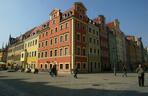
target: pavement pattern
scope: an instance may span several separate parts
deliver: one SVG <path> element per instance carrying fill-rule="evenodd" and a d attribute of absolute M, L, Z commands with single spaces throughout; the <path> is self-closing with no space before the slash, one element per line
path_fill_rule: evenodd
<path fill-rule="evenodd" d="M 117 73 L 117 77 L 116 75 L 115 77 L 113 73 L 107 73 L 87 74 L 78 74 L 78 79 L 73 78 L 73 74 L 60 74 L 56 77 L 50 77 L 48 73 L 46 72 L 41 72 L 38 74 L 29 73 L 17 72 L 10 72 L 0 71 L 0 96 L 148 96 L 148 73 L 145 73 L 145 86 L 143 87 L 139 87 L 138 85 L 137 78 L 137 74 L 135 73 L 128 73 L 128 77 L 122 77 L 122 73 Z"/>

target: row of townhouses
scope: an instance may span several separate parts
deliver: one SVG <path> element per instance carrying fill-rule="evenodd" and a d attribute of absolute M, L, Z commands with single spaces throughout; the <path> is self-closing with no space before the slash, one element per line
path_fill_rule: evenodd
<path fill-rule="evenodd" d="M 112 22 L 106 23 L 105 16 L 101 15 L 91 20 L 87 15 L 87 8 L 80 2 L 75 2 L 70 9 L 66 10 L 67 11 L 62 12 L 58 9 L 54 9 L 49 15 L 49 20 L 46 22 L 36 27 L 35 27 L 21 35 L 15 38 L 10 35 L 8 44 L 7 49 L 8 49 L 7 54 L 7 66 L 18 66 L 24 68 L 29 68 L 33 69 L 36 68 L 42 71 L 46 71 L 54 65 L 56 65 L 58 72 L 65 72 L 69 73 L 76 67 L 78 67 L 80 72 L 98 72 L 109 71 L 114 70 L 115 67 L 117 71 L 122 71 L 123 66 L 126 66 L 130 70 L 135 70 L 135 69 L 139 63 L 143 64 L 148 61 L 146 55 L 144 50 L 141 38 L 138 38 L 134 36 L 128 36 L 123 33 L 120 29 L 120 23 L 118 19 L 113 20 Z"/>

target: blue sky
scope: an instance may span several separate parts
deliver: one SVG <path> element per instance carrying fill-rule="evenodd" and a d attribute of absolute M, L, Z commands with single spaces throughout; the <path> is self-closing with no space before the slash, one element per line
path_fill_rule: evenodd
<path fill-rule="evenodd" d="M 84 4 L 88 10 L 87 13 L 88 15 L 91 19 L 97 16 L 102 14 L 106 17 L 106 21 L 109 22 L 117 18 L 120 20 L 120 25 L 121 29 L 125 34 L 130 35 L 134 35 L 140 37 L 142 37 L 142 40 L 145 46 L 148 46 L 148 8 L 147 3 L 148 5 L 148 0 L 0 0 L 0 46 L 1 48 L 3 42 L 7 43 L 9 35 L 10 34 L 15 37 L 20 35 L 20 34 L 25 32 L 35 26 L 39 25 L 48 20 L 49 16 L 49 13 L 53 10 L 51 9 L 58 8 L 62 10 L 60 11 L 63 11 L 71 7 L 72 3 L 76 1 L 80 1 L 84 3 Z"/>

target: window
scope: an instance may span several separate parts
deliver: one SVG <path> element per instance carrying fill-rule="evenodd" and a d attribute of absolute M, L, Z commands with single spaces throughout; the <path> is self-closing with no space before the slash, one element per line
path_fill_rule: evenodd
<path fill-rule="evenodd" d="M 85 30 L 85 26 L 81 27 L 84 29 L 82 30 Z"/>
<path fill-rule="evenodd" d="M 46 32 L 46 36 L 48 36 L 48 32 Z"/>
<path fill-rule="evenodd" d="M 97 36 L 100 34 L 98 33 L 100 32 L 96 31 Z"/>
<path fill-rule="evenodd" d="M 52 39 L 50 39 L 50 45 L 52 45 Z"/>
<path fill-rule="evenodd" d="M 77 27 L 79 30 L 80 26 L 79 22 L 77 22 L 77 23 Z"/>
<path fill-rule="evenodd" d="M 82 49 L 82 55 L 85 56 L 86 54 L 86 50 L 84 49 Z"/>
<path fill-rule="evenodd" d="M 90 48 L 90 53 L 92 53 L 92 48 Z"/>
<path fill-rule="evenodd" d="M 42 37 L 44 37 L 44 33 L 43 32 Z"/>
<path fill-rule="evenodd" d="M 40 58 L 40 53 L 38 53 L 38 58 Z"/>
<path fill-rule="evenodd" d="M 57 42 L 57 36 L 55 39 L 55 45 Z"/>
<path fill-rule="evenodd" d="M 94 38 L 94 43 L 95 45 L 96 41 Z"/>
<path fill-rule="evenodd" d="M 22 54 L 22 58 L 24 58 L 24 54 Z"/>
<path fill-rule="evenodd" d="M 77 34 L 77 38 L 76 38 L 79 42 L 80 40 L 80 34 Z"/>
<path fill-rule="evenodd" d="M 32 58 L 34 56 L 34 52 L 32 52 Z"/>
<path fill-rule="evenodd" d="M 41 47 L 41 43 L 39 43 L 39 49 Z"/>
<path fill-rule="evenodd" d="M 60 42 L 63 42 L 63 36 L 60 36 Z"/>
<path fill-rule="evenodd" d="M 89 32 L 91 33 L 91 28 L 89 28 Z"/>
<path fill-rule="evenodd" d="M 94 49 L 94 54 L 96 54 L 96 49 Z"/>
<path fill-rule="evenodd" d="M 97 66 L 95 61 L 94 67 L 96 70 Z"/>
<path fill-rule="evenodd" d="M 99 44 L 99 40 L 97 40 L 97 44 Z"/>
<path fill-rule="evenodd" d="M 45 64 L 45 69 L 47 69 L 47 64 Z"/>
<path fill-rule="evenodd" d="M 52 57 L 52 51 L 50 51 L 50 57 Z"/>
<path fill-rule="evenodd" d="M 35 45 L 37 45 L 37 40 L 35 40 Z"/>
<path fill-rule="evenodd" d="M 81 48 L 77 47 L 77 55 L 80 55 L 80 49 Z"/>
<path fill-rule="evenodd" d="M 55 56 L 57 56 L 57 50 L 55 50 Z"/>
<path fill-rule="evenodd" d="M 65 48 L 65 55 L 68 55 L 68 48 Z"/>
<path fill-rule="evenodd" d="M 42 69 L 42 65 L 41 63 L 41 67 Z"/>
<path fill-rule="evenodd" d="M 66 64 L 65 68 L 66 67 L 65 69 L 69 69 L 69 64 Z"/>
<path fill-rule="evenodd" d="M 92 42 L 92 38 L 89 38 L 89 42 L 91 43 Z"/>
<path fill-rule="evenodd" d="M 93 28 L 93 34 L 95 34 L 95 30 Z"/>
<path fill-rule="evenodd" d="M 99 54 L 99 48 L 98 50 L 98 56 Z"/>
<path fill-rule="evenodd" d="M 87 41 L 86 40 L 85 36 L 83 36 L 83 42 Z"/>
<path fill-rule="evenodd" d="M 77 63 L 77 68 L 80 69 L 80 63 Z"/>
<path fill-rule="evenodd" d="M 46 40 L 45 45 L 48 46 L 48 41 L 47 42 Z"/>
<path fill-rule="evenodd" d="M 86 66 L 86 63 L 83 63 L 83 67 L 85 70 Z"/>
<path fill-rule="evenodd" d="M 60 56 L 62 56 L 62 51 L 64 50 L 60 49 Z"/>
<path fill-rule="evenodd" d="M 51 29 L 51 35 L 53 33 L 53 29 Z"/>
<path fill-rule="evenodd" d="M 66 23 L 66 28 L 68 28 L 68 23 Z"/>
<path fill-rule="evenodd" d="M 59 29 L 55 28 L 55 32 L 59 31 L 57 30 Z"/>
<path fill-rule="evenodd" d="M 34 53 L 34 56 L 36 56 L 36 50 Z"/>
<path fill-rule="evenodd" d="M 44 46 L 44 42 L 42 42 L 42 48 Z"/>
<path fill-rule="evenodd" d="M 63 69 L 63 64 L 60 64 L 60 69 Z"/>
<path fill-rule="evenodd" d="M 82 15 L 79 15 L 80 19 L 84 18 L 82 16 Z"/>
<path fill-rule="evenodd" d="M 65 34 L 65 41 L 68 41 L 68 34 Z"/>
<path fill-rule="evenodd" d="M 47 57 L 47 52 L 45 52 L 45 57 Z"/>
<path fill-rule="evenodd" d="M 63 25 L 61 25 L 60 28 L 61 31 L 63 29 Z"/>
<path fill-rule="evenodd" d="M 44 53 L 42 51 L 41 56 L 42 59 L 44 54 Z"/>
<path fill-rule="evenodd" d="M 33 39 L 33 47 L 35 42 Z"/>
<path fill-rule="evenodd" d="M 25 48 L 27 48 L 27 44 L 25 44 Z"/>

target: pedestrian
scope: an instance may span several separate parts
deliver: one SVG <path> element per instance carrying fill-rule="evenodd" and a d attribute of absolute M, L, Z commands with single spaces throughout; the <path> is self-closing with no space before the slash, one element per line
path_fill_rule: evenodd
<path fill-rule="evenodd" d="M 74 78 L 76 78 L 77 80 L 78 68 L 77 66 L 74 70 Z"/>
<path fill-rule="evenodd" d="M 127 70 L 125 65 L 123 65 L 123 73 L 122 77 L 125 77 L 123 76 L 127 77 Z"/>
<path fill-rule="evenodd" d="M 38 74 L 38 69 L 36 67 L 34 70 L 34 74 Z"/>
<path fill-rule="evenodd" d="M 138 82 L 140 87 L 144 87 L 144 70 L 141 65 L 140 63 L 138 67 L 136 70 L 136 71 L 138 74 Z"/>
<path fill-rule="evenodd" d="M 53 76 L 53 68 L 50 68 L 49 70 L 49 74 L 52 78 Z"/>
<path fill-rule="evenodd" d="M 57 77 L 55 76 L 57 76 L 57 72 L 56 65 L 53 65 L 52 70 L 53 76 Z"/>

